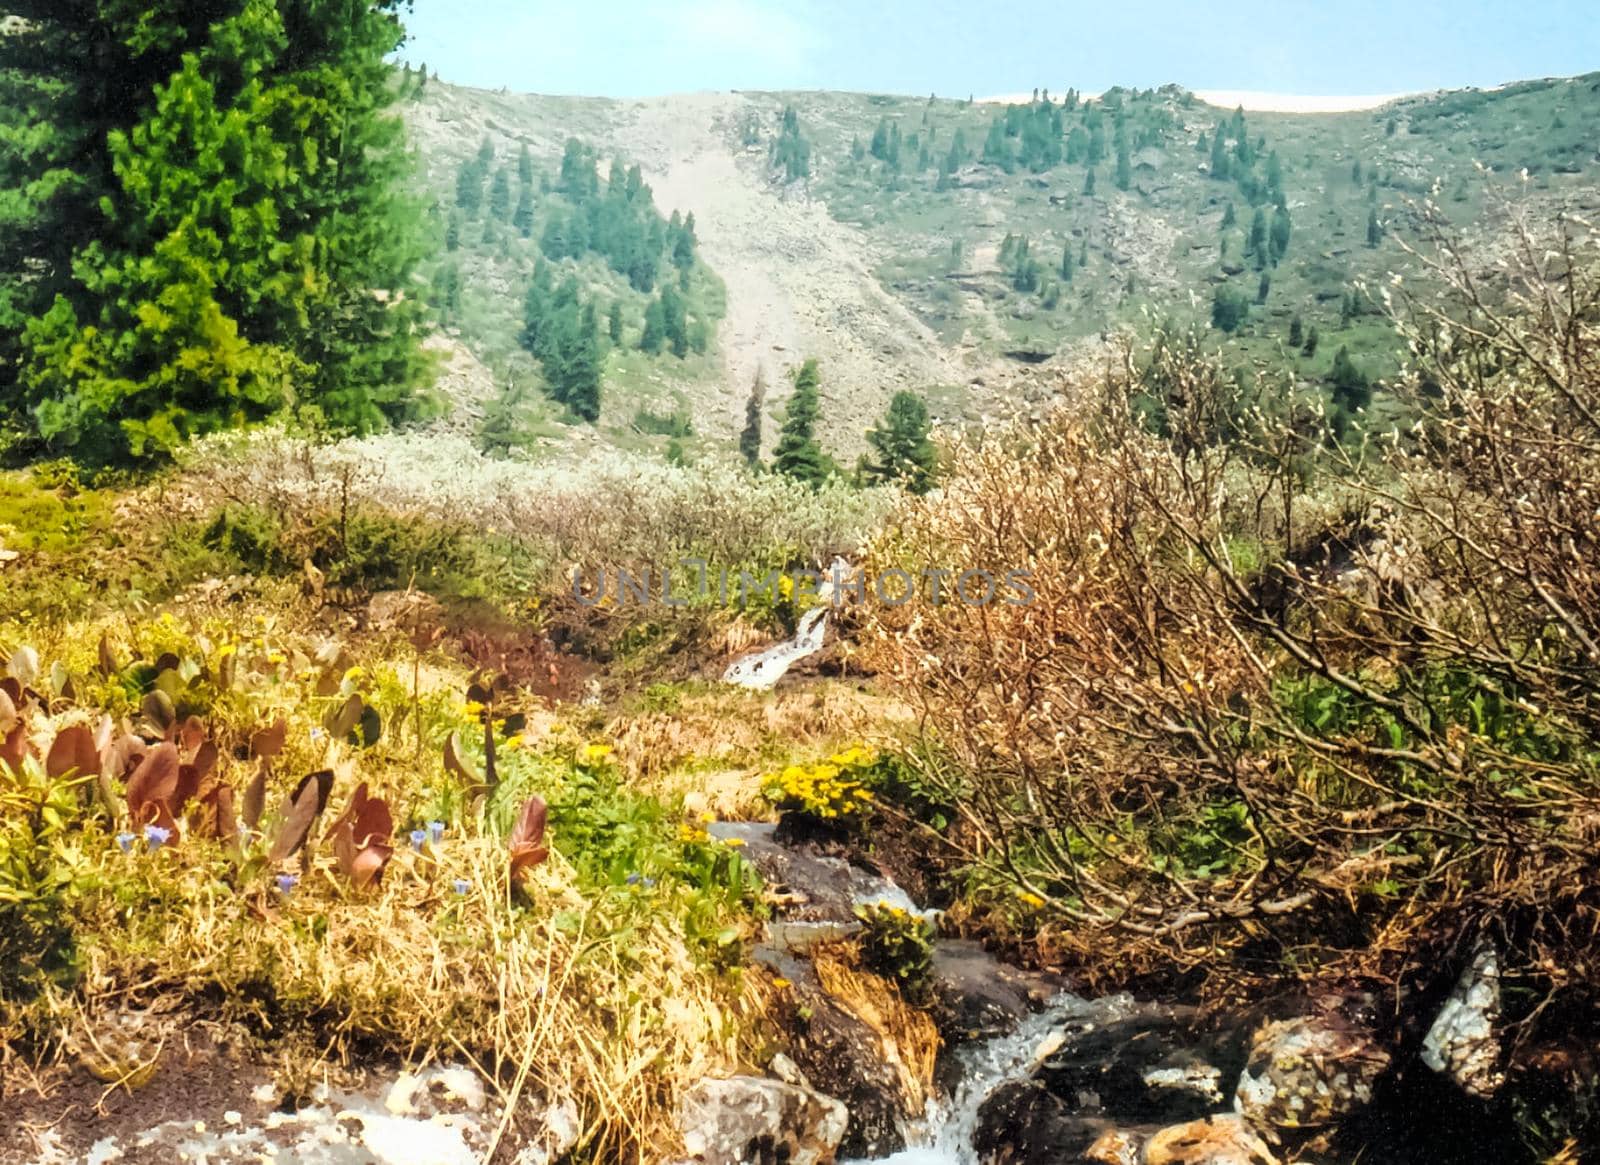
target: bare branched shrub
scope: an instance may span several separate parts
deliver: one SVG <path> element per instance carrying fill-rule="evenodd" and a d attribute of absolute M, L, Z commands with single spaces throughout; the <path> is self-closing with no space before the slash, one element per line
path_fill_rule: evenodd
<path fill-rule="evenodd" d="M 945 491 L 907 504 L 873 551 L 876 569 L 1031 570 L 1038 599 L 1029 605 L 924 602 L 872 610 L 875 659 L 925 711 L 927 725 L 958 764 L 929 775 L 961 809 L 968 854 L 1028 900 L 1040 899 L 1088 963 L 1219 969 L 1237 986 L 1257 977 L 1351 975 L 1399 982 L 1438 971 L 1432 957 L 1489 932 L 1544 989 L 1600 982 L 1600 745 L 1596 700 L 1600 674 L 1600 379 L 1595 366 L 1600 273 L 1589 228 L 1565 221 L 1548 249 L 1527 232 L 1487 287 L 1427 205 L 1433 289 L 1414 300 L 1388 296 L 1414 359 L 1399 394 L 1409 413 L 1405 428 L 1339 444 L 1318 401 L 1264 378 L 1248 385 L 1189 340 L 1165 335 L 1146 353 L 1131 346 L 1049 423 L 955 445 Z"/>

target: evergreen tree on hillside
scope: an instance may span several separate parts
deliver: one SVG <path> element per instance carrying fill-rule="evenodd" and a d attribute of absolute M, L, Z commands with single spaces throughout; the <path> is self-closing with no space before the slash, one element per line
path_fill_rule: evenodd
<path fill-rule="evenodd" d="M 1230 201 L 1226 205 L 1220 226 L 1221 230 L 1227 230 L 1236 225 L 1237 219 L 1234 202 Z"/>
<path fill-rule="evenodd" d="M 931 427 L 926 402 L 914 392 L 902 390 L 893 397 L 885 418 L 866 435 L 877 456 L 866 465 L 868 476 L 883 482 L 900 481 L 912 493 L 925 494 L 933 487 L 937 453 L 930 436 Z"/>
<path fill-rule="evenodd" d="M 497 221 L 509 221 L 511 214 L 511 186 L 509 173 L 504 166 L 495 172 L 490 188 L 488 203 L 489 214 Z"/>
<path fill-rule="evenodd" d="M 802 131 L 797 112 L 793 106 L 787 106 L 783 112 L 779 134 L 772 147 L 769 160 L 773 168 L 782 172 L 786 181 L 793 182 L 810 176 L 811 144 Z"/>
<path fill-rule="evenodd" d="M 1348 414 L 1367 408 L 1370 404 L 1372 395 L 1370 381 L 1364 372 L 1354 363 L 1346 347 L 1341 347 L 1336 354 L 1329 376 L 1330 395 L 1335 406 Z"/>
<path fill-rule="evenodd" d="M 1115 182 L 1118 188 L 1124 192 L 1130 189 L 1132 177 L 1131 164 L 1128 146 L 1125 140 L 1119 144 L 1117 154 Z"/>
<path fill-rule="evenodd" d="M 357 4 L 332 27 L 324 27 L 314 0 L 282 0 L 275 5 L 33 3 L 11 8 L 26 21 L 0 35 L 0 163 L 7 197 L 0 218 L 0 400 L 24 409 L 40 438 L 90 460 L 161 455 L 192 434 L 267 416 L 295 404 L 316 404 L 335 426 L 365 430 L 417 413 L 423 363 L 416 342 L 422 299 L 405 296 L 420 257 L 420 214 L 403 193 L 409 164 L 391 108 L 398 97 L 388 56 L 402 36 L 389 4 Z"/>
<path fill-rule="evenodd" d="M 762 441 L 762 428 L 766 389 L 764 370 L 758 369 L 746 406 L 745 423 L 739 438 L 739 451 L 751 468 L 759 467 Z"/>
<path fill-rule="evenodd" d="M 1369 210 L 1369 217 L 1366 232 L 1366 243 L 1369 248 L 1376 248 L 1380 245 L 1383 235 L 1383 229 L 1375 208 Z"/>
<path fill-rule="evenodd" d="M 819 486 L 825 481 L 828 470 L 827 461 L 815 437 L 815 427 L 820 415 L 819 370 L 816 359 L 807 359 L 796 375 L 794 391 L 786 406 L 785 417 L 774 453 L 773 467 L 778 472 L 814 486 Z"/>
<path fill-rule="evenodd" d="M 667 341 L 665 312 L 661 301 L 659 297 L 650 299 L 644 314 L 644 322 L 639 345 L 641 351 L 647 354 L 654 355 L 661 353 L 664 349 Z"/>
<path fill-rule="evenodd" d="M 533 161 L 531 151 L 528 145 L 525 143 L 521 145 L 518 161 L 518 181 L 524 188 L 532 185 L 534 177 Z"/>
<path fill-rule="evenodd" d="M 622 344 L 624 323 L 622 306 L 620 300 L 613 300 L 610 306 L 607 319 L 607 327 L 608 337 L 613 345 L 618 345 Z"/>
<path fill-rule="evenodd" d="M 1231 176 L 1231 168 L 1226 144 L 1224 128 L 1219 124 L 1213 138 L 1212 150 L 1210 164 L 1210 175 L 1213 179 L 1226 180 Z"/>
<path fill-rule="evenodd" d="M 476 217 L 483 205 L 485 175 L 480 161 L 475 156 L 462 164 L 458 171 L 456 186 L 456 203 L 470 217 Z"/>
<path fill-rule="evenodd" d="M 1307 358 L 1314 357 L 1318 349 L 1320 340 L 1319 332 L 1316 326 L 1311 326 L 1307 333 L 1302 353 Z"/>
<path fill-rule="evenodd" d="M 1083 188 L 1083 195 L 1087 197 L 1092 197 L 1095 195 L 1096 177 L 1095 169 L 1091 166 L 1087 171 Z"/>
<path fill-rule="evenodd" d="M 1291 348 L 1298 349 L 1304 344 L 1304 327 L 1301 315 L 1297 312 L 1292 318 L 1288 334 L 1288 343 Z"/>
<path fill-rule="evenodd" d="M 531 185 L 524 184 L 521 188 L 516 208 L 512 217 L 512 224 L 522 237 L 531 238 L 534 224 L 534 205 Z"/>
<path fill-rule="evenodd" d="M 1246 245 L 1246 255 L 1255 255 L 1265 261 L 1267 244 L 1268 226 L 1263 208 L 1257 207 L 1253 215 Z"/>
<path fill-rule="evenodd" d="M 1279 206 L 1275 210 L 1271 224 L 1269 242 L 1271 261 L 1276 265 L 1286 254 L 1292 231 L 1292 224 L 1289 213 L 1285 207 Z"/>

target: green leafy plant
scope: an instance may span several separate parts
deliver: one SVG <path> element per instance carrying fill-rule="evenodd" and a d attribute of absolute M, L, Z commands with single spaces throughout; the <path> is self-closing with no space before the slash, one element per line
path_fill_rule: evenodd
<path fill-rule="evenodd" d="M 938 929 L 931 919 L 885 902 L 858 905 L 854 912 L 863 927 L 859 940 L 859 950 L 868 969 L 896 981 L 907 998 L 913 1002 L 925 1002 L 931 990 L 932 955 Z"/>

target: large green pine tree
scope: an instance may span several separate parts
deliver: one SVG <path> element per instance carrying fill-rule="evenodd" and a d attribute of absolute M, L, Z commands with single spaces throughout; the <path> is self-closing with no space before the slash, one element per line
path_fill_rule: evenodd
<path fill-rule="evenodd" d="M 825 481 L 829 470 L 828 462 L 814 434 L 820 411 L 820 373 L 816 359 L 807 359 L 796 374 L 794 391 L 786 406 L 785 417 L 774 453 L 773 466 L 776 471 L 817 487 Z"/>
<path fill-rule="evenodd" d="M 0 137 L 0 167 L 8 194 L 0 228 L 8 251 L 0 266 L 4 373 L 41 438 L 86 460 L 157 456 L 194 434 L 270 416 L 288 407 L 315 404 L 337 426 L 365 431 L 417 413 L 426 401 L 418 389 L 425 366 L 417 342 L 424 302 L 409 289 L 419 256 L 420 214 L 403 193 L 408 164 L 399 121 L 388 113 L 396 95 L 386 57 L 404 34 L 389 0 L 245 0 L 134 5 L 55 0 L 10 7 L 28 23 L 0 40 L 0 75 L 9 126 Z M 14 133 L 18 114 L 42 119 L 48 148 L 34 149 Z"/>

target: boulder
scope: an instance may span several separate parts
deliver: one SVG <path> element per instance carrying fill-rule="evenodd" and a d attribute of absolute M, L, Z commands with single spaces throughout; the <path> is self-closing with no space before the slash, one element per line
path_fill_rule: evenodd
<path fill-rule="evenodd" d="M 826 1165 L 833 1162 L 849 1116 L 843 1103 L 809 1089 L 767 1078 L 740 1076 L 700 1081 L 683 1099 L 679 1116 L 688 1160 L 710 1165 Z"/>
<path fill-rule="evenodd" d="M 1144 1143 L 1138 1165 L 1277 1165 L 1277 1159 L 1268 1147 L 1237 1115 L 1221 1115 L 1159 1130 Z"/>
<path fill-rule="evenodd" d="M 1501 1011 L 1499 962 L 1493 944 L 1482 940 L 1423 1040 L 1421 1059 L 1430 1068 L 1447 1076 L 1470 1095 L 1490 1099 L 1504 1082 L 1499 1024 Z"/>
<path fill-rule="evenodd" d="M 1357 1009 L 1328 1006 L 1316 1014 L 1267 1023 L 1258 1029 L 1253 1039 L 1248 1060 L 1234 1094 L 1235 1111 L 1271 1141 L 1277 1142 L 1284 1131 L 1325 1127 L 1365 1107 L 1371 1101 L 1377 1081 L 1389 1067 L 1392 1055 L 1377 1041 L 1371 1029 L 1353 1017 Z"/>
<path fill-rule="evenodd" d="M 975 941 L 941 939 L 933 952 L 931 964 L 931 1010 L 947 1049 L 1004 1035 L 1014 1029 L 1021 1020 L 1041 1008 L 1064 989 L 1065 983 L 1056 977 L 1032 973 L 1004 964 Z"/>
<path fill-rule="evenodd" d="M 1201 1118 L 1226 1106 L 1226 1085 L 1243 1064 L 1243 1039 L 1234 1033 L 1208 1034 L 1199 1030 L 1194 1009 L 1135 1003 L 1124 999 L 1067 1024 L 1060 1049 L 1046 1060 L 1037 1074 L 1047 1087 L 1079 1114 L 1105 1116 L 1115 1121 L 1172 1124 Z"/>
<path fill-rule="evenodd" d="M 1116 1138 L 1129 1136 L 1104 1118 L 1074 1114 L 1067 1103 L 1035 1079 L 1005 1084 L 993 1092 L 980 1108 L 972 1144 L 982 1165 L 1077 1165 L 1091 1162 L 1135 1165 L 1112 1155 L 1090 1155 L 1112 1153 Z"/>

